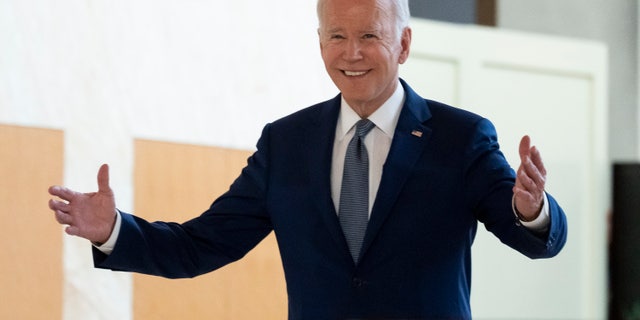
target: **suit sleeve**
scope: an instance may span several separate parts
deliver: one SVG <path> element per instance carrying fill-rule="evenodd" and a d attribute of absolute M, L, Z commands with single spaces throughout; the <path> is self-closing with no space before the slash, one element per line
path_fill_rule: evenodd
<path fill-rule="evenodd" d="M 553 257 L 558 254 L 566 242 L 567 230 L 566 216 L 556 200 L 548 192 L 550 223 L 549 229 L 543 233 L 536 233 L 521 225 L 512 210 L 511 203 L 513 193 L 512 189 L 515 183 L 515 173 L 506 160 L 499 148 L 496 131 L 492 123 L 484 118 L 477 122 L 476 127 L 467 149 L 466 184 L 466 192 L 467 200 L 477 219 L 484 224 L 487 229 L 499 238 L 502 242 L 532 259 Z"/>
<path fill-rule="evenodd" d="M 170 222 L 150 222 L 130 214 L 122 213 L 122 226 L 112 254 L 107 255 L 94 248 L 93 253 L 95 267 L 120 271 L 130 271 L 172 278 L 188 278 L 209 272 L 241 258 L 273 230 L 265 205 L 268 174 L 268 152 L 267 144 L 269 133 L 269 126 L 267 124 L 258 143 L 258 149 L 248 160 L 248 164 L 226 193 L 214 201 L 210 208 L 201 215 L 182 224 Z"/>

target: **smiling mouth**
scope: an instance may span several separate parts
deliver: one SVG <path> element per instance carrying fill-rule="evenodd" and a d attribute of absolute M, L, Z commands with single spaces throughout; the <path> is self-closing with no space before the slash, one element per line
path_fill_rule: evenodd
<path fill-rule="evenodd" d="M 353 71 L 343 70 L 343 72 L 346 76 L 350 77 L 354 77 L 361 76 L 367 73 L 369 71 Z"/>

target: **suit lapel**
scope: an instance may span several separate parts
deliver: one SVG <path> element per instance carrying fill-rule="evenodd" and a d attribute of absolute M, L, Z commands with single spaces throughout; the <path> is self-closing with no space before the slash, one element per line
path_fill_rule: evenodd
<path fill-rule="evenodd" d="M 367 229 L 360 257 L 363 257 L 390 213 L 400 191 L 420 156 L 424 151 L 431 135 L 431 129 L 425 126 L 424 122 L 431 117 L 426 101 L 415 93 L 405 82 L 400 80 L 405 90 L 405 101 L 401 111 L 387 159 L 383 167 L 383 172 L 378 192 L 376 197 Z"/>
<path fill-rule="evenodd" d="M 404 81 L 400 80 L 405 90 L 405 101 L 395 131 L 390 150 L 383 168 L 383 173 L 381 181 L 365 236 L 361 256 L 363 257 L 389 214 L 401 189 L 427 144 L 432 130 L 423 124 L 431 116 L 425 100 L 416 94 Z M 329 233 L 342 254 L 346 262 L 353 263 L 331 196 L 330 176 L 334 138 L 340 107 L 340 94 L 337 97 L 326 102 L 315 121 L 316 134 L 310 134 L 309 143 L 316 146 L 309 159 L 312 168 L 319 168 L 315 172 L 310 196 L 318 199 L 315 203 L 316 211 L 320 214 Z"/>
<path fill-rule="evenodd" d="M 316 206 L 315 211 L 320 214 L 323 221 L 331 237 L 335 241 L 336 248 L 340 248 L 346 262 L 353 263 L 335 208 L 331 195 L 331 184 L 330 179 L 333 148 L 336 127 L 340 109 L 341 97 L 339 94 L 337 97 L 331 100 L 327 101 L 321 109 L 320 114 L 316 119 L 315 128 L 316 132 L 310 135 L 312 138 L 308 141 L 312 145 L 317 146 L 310 155 L 309 160 L 311 168 L 318 168 L 314 171 L 310 198 L 315 198 L 319 201 L 312 201 Z"/>

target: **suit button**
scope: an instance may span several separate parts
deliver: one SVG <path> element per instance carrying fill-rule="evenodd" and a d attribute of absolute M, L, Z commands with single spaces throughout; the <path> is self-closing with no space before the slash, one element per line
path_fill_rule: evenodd
<path fill-rule="evenodd" d="M 359 278 L 353 278 L 352 281 L 352 287 L 356 288 L 360 288 L 364 286 L 365 282 L 365 281 Z"/>

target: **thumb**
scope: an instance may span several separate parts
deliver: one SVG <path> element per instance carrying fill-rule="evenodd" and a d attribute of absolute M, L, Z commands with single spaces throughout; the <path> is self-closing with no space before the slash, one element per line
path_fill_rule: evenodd
<path fill-rule="evenodd" d="M 108 164 L 103 164 L 99 169 L 97 177 L 98 185 L 98 192 L 111 192 L 111 190 L 109 184 L 109 169 Z"/>
<path fill-rule="evenodd" d="M 521 160 L 523 160 L 528 156 L 530 155 L 530 142 L 531 144 L 530 138 L 528 135 L 524 135 L 526 136 L 523 136 L 520 142 L 519 149 L 519 153 Z"/>

